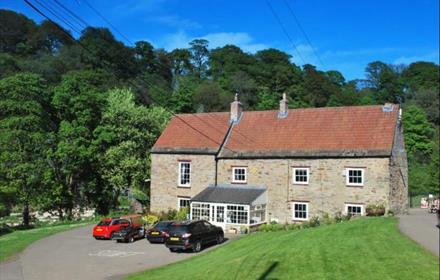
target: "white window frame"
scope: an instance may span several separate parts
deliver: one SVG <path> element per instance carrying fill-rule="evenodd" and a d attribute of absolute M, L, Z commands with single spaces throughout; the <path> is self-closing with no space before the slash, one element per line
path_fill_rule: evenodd
<path fill-rule="evenodd" d="M 292 220 L 302 221 L 306 221 L 309 220 L 309 202 L 303 202 L 295 201 L 297 202 L 292 202 Z M 295 215 L 295 205 L 297 204 L 306 205 L 306 218 L 296 218 Z"/>
<path fill-rule="evenodd" d="M 189 161 L 179 161 L 178 166 L 178 186 L 181 187 L 190 187 L 191 183 L 191 171 L 192 173 L 191 162 Z M 189 182 L 187 184 L 183 184 L 181 183 L 182 175 L 181 170 L 182 172 L 182 165 L 184 164 L 189 164 Z"/>
<path fill-rule="evenodd" d="M 238 167 L 232 167 L 232 183 L 247 183 L 247 167 L 242 167 L 236 166 Z M 243 169 L 244 171 L 244 178 L 245 176 L 244 180 L 236 180 L 235 177 L 235 171 L 239 169 Z"/>
<path fill-rule="evenodd" d="M 349 214 L 348 209 L 348 207 L 360 207 L 361 209 L 361 214 L 359 215 L 363 216 L 365 215 L 365 211 L 364 206 L 363 204 L 347 203 L 345 205 L 345 214 L 347 215 Z"/>
<path fill-rule="evenodd" d="M 309 184 L 310 174 L 310 168 L 306 167 L 293 167 L 292 177 L 293 183 L 294 184 L 304 185 L 308 185 Z M 303 182 L 304 181 L 296 181 L 296 171 L 299 170 L 306 170 L 307 181 Z"/>
<path fill-rule="evenodd" d="M 177 202 L 177 209 L 178 211 L 183 208 L 181 207 L 180 202 L 184 200 L 188 201 L 188 208 L 190 205 L 190 198 L 188 197 L 178 197 Z"/>
<path fill-rule="evenodd" d="M 364 186 L 365 174 L 365 169 L 363 168 L 346 168 L 345 174 L 346 176 L 346 185 L 349 186 Z M 362 182 L 360 183 L 350 183 L 349 180 L 350 177 L 349 174 L 350 171 L 361 171 L 361 178 Z"/>

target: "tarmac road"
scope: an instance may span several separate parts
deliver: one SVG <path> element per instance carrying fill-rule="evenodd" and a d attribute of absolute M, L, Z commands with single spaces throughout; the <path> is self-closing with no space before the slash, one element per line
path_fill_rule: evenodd
<path fill-rule="evenodd" d="M 97 280 L 102 279 L 120 279 L 129 274 L 164 265 L 194 256 L 194 253 L 172 253 L 162 244 L 150 244 L 145 238 L 129 244 L 105 240 L 95 240 L 91 235 L 93 225 L 60 233 L 35 242 L 13 260 L 0 264 L 0 280 L 37 280 L 60 279 L 68 280 L 73 279 Z M 212 245 L 209 249 L 216 247 Z"/>
<path fill-rule="evenodd" d="M 420 209 L 412 208 L 407 215 L 399 215 L 399 227 L 401 231 L 412 239 L 431 252 L 439 257 L 440 251 L 440 235 L 439 228 L 436 227 L 437 223 L 438 223 L 436 214 L 428 213 L 428 209 Z"/>

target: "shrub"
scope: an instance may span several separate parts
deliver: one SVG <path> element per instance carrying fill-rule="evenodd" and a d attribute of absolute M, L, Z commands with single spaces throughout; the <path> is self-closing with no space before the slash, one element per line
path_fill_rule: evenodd
<path fill-rule="evenodd" d="M 183 207 L 185 208 L 181 208 L 175 215 L 174 220 L 181 221 L 187 220 L 187 216 L 189 213 L 189 207 Z"/>
<path fill-rule="evenodd" d="M 376 204 L 378 205 L 372 204 L 368 204 L 366 208 L 366 212 L 367 216 L 383 216 L 385 213 L 385 206 L 382 204 Z"/>
<path fill-rule="evenodd" d="M 322 217 L 320 221 L 321 223 L 322 224 L 327 225 L 336 223 L 336 220 L 333 218 L 327 213 L 325 213 Z"/>
<path fill-rule="evenodd" d="M 312 227 L 318 227 L 320 224 L 320 220 L 318 216 L 316 216 L 312 217 L 309 221 L 309 226 Z"/>
<path fill-rule="evenodd" d="M 274 222 L 269 223 L 271 224 L 264 224 L 259 227 L 259 230 L 265 232 L 269 232 L 280 231 L 285 229 L 285 226 Z"/>
<path fill-rule="evenodd" d="M 286 225 L 286 230 L 297 230 L 301 228 L 301 225 L 300 224 L 292 223 L 294 224 L 290 224 Z"/>
<path fill-rule="evenodd" d="M 349 221 L 351 219 L 351 215 L 345 215 L 340 212 L 337 212 L 334 217 L 336 223 L 347 221 Z"/>
<path fill-rule="evenodd" d="M 147 215 L 143 217 L 143 219 L 146 223 L 148 226 L 149 224 L 149 226 L 154 224 L 159 221 L 159 217 L 151 214 L 149 215 Z"/>

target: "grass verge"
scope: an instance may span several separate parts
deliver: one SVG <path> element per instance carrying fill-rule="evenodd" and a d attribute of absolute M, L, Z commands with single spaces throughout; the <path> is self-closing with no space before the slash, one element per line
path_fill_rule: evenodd
<path fill-rule="evenodd" d="M 377 218 L 363 218 L 344 223 L 301 230 L 261 233 L 239 239 L 217 249 L 180 262 L 129 276 L 128 280 L 151 279 L 382 279 L 438 279 L 439 271 L 439 259 L 399 232 L 396 218 L 384 217 Z"/>

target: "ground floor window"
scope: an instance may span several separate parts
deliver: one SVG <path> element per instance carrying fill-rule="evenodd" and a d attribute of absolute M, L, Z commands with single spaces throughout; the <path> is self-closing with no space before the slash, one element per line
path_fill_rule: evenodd
<path fill-rule="evenodd" d="M 182 209 L 183 208 L 189 207 L 190 205 L 190 198 L 182 197 L 178 197 L 178 210 Z"/>
<path fill-rule="evenodd" d="M 203 219 L 215 223 L 228 224 L 251 225 L 262 223 L 266 222 L 266 204 L 256 205 L 239 205 L 235 204 L 213 203 L 191 202 L 190 206 L 191 210 L 191 220 L 199 220 Z"/>
<path fill-rule="evenodd" d="M 247 224 L 248 222 L 248 209 L 245 209 L 245 206 L 231 205 L 227 205 L 227 223 L 238 224 Z"/>
<path fill-rule="evenodd" d="M 345 207 L 346 208 L 345 211 L 347 214 L 348 215 L 355 216 L 359 216 L 363 215 L 363 205 L 355 204 L 346 204 Z"/>
<path fill-rule="evenodd" d="M 256 224 L 260 223 L 265 222 L 266 210 L 266 205 L 257 205 L 255 206 L 251 206 L 250 209 L 250 224 Z"/>
<path fill-rule="evenodd" d="M 308 214 L 309 208 L 308 203 L 304 202 L 293 202 L 293 219 L 296 220 L 308 220 Z"/>
<path fill-rule="evenodd" d="M 200 220 L 204 219 L 205 220 L 209 220 L 210 216 L 210 206 L 209 204 L 199 203 L 193 202 L 191 205 L 191 214 L 192 220 Z"/>

